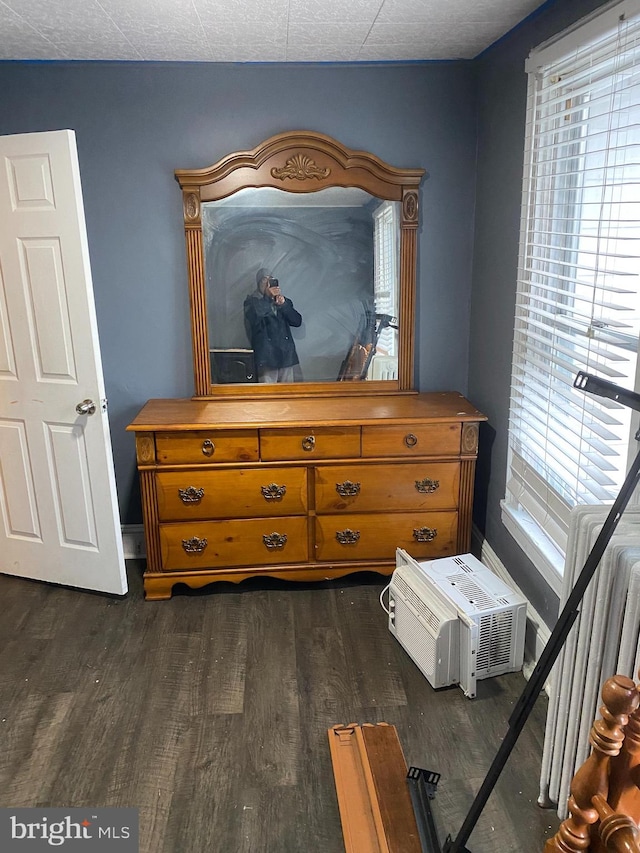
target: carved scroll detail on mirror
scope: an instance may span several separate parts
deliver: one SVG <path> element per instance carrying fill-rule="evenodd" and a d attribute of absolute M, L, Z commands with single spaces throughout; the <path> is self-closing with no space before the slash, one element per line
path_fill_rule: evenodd
<path fill-rule="evenodd" d="M 312 159 L 304 155 L 298 154 L 288 159 L 284 168 L 272 168 L 271 171 L 272 176 L 281 180 L 288 179 L 304 180 L 308 178 L 324 179 L 330 175 L 332 169 L 319 167 Z"/>
<path fill-rule="evenodd" d="M 236 152 L 203 169 L 175 171 L 176 178 L 182 188 L 187 255 L 196 397 L 267 397 L 327 394 L 382 394 L 412 390 L 419 194 L 424 169 L 398 169 L 367 152 L 349 149 L 330 137 L 309 131 L 294 131 L 273 136 L 250 151 Z M 275 317 L 287 309 L 294 356 L 286 356 L 291 367 L 266 380 L 271 367 L 249 331 L 247 308 L 259 304 L 267 317 L 268 299 Z M 378 269 L 388 265 L 375 242 L 377 223 L 397 208 L 389 242 L 395 253 L 388 308 L 381 307 L 386 284 L 380 285 Z M 274 291 L 257 274 L 265 272 L 278 282 Z"/>
<path fill-rule="evenodd" d="M 185 195 L 184 200 L 184 214 L 185 220 L 193 223 L 199 221 L 200 217 L 200 201 L 198 195 L 192 192 Z"/>
<path fill-rule="evenodd" d="M 409 192 L 405 194 L 403 201 L 403 213 L 406 220 L 411 221 L 417 220 L 418 214 L 418 200 L 417 193 Z"/>

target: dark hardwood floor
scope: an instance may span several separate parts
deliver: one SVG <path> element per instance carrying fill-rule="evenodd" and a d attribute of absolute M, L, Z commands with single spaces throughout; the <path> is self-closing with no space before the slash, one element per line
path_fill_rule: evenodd
<path fill-rule="evenodd" d="M 389 632 L 378 598 L 387 580 L 370 574 L 315 585 L 253 580 L 240 587 L 222 583 L 194 593 L 179 587 L 170 602 L 144 602 L 141 582 L 142 562 L 129 562 L 130 592 L 123 600 L 0 575 L 0 649 L 0 806 L 127 806 L 140 808 L 141 853 L 344 853 L 326 730 L 338 723 L 386 722 L 395 725 L 408 763 L 442 773 L 433 809 L 442 837 L 456 835 L 507 728 L 507 719 L 525 683 L 520 673 L 479 681 L 478 698 L 469 701 L 457 687 L 435 692 Z M 546 704 L 542 695 L 467 845 L 473 853 L 540 853 L 559 823 L 554 813 L 536 806 Z"/>

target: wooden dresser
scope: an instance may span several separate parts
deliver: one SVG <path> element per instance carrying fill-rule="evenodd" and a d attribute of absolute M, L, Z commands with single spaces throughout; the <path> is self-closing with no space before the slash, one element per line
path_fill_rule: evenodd
<path fill-rule="evenodd" d="M 420 560 L 469 551 L 474 474 L 478 443 L 478 424 L 486 418 L 457 393 L 369 395 L 224 400 L 149 400 L 128 429 L 135 432 L 147 551 L 144 584 L 146 599 L 169 599 L 176 582 L 196 588 L 219 580 L 238 582 L 258 574 L 299 581 L 327 579 L 366 569 L 390 575 L 395 566 L 395 549 L 401 547 Z"/>

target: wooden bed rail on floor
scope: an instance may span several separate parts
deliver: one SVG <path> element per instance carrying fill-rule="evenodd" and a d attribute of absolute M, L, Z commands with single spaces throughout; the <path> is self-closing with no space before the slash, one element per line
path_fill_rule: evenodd
<path fill-rule="evenodd" d="M 625 676 L 617 675 L 607 680 L 602 691 L 601 717 L 593 724 L 590 735 L 593 752 L 573 777 L 568 804 L 569 817 L 563 821 L 556 835 L 546 843 L 543 853 L 640 853 L 640 833 L 637 826 L 640 816 L 640 698 L 636 684 Z"/>
<path fill-rule="evenodd" d="M 406 779 L 407 767 L 395 727 L 385 723 L 375 724 L 354 724 L 333 726 L 328 732 L 331 756 L 346 853 L 422 853 L 416 820 Z"/>

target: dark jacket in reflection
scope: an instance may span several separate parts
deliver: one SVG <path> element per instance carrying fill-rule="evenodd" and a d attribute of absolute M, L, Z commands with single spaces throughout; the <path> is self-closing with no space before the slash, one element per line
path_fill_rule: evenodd
<path fill-rule="evenodd" d="M 284 304 L 277 306 L 271 298 L 256 291 L 248 296 L 244 302 L 244 314 L 245 328 L 253 350 L 258 371 L 263 367 L 274 369 L 297 365 L 299 361 L 294 341 L 289 327 L 299 327 L 302 322 L 302 316 L 294 307 L 292 301 L 285 297 Z"/>

